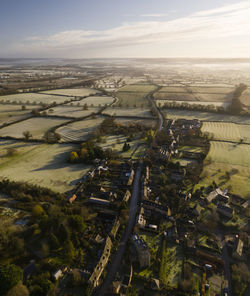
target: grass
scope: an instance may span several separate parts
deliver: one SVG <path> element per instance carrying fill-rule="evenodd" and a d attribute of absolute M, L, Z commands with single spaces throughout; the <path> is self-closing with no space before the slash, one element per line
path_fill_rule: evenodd
<path fill-rule="evenodd" d="M 73 150 L 75 146 L 66 144 L 55 144 L 51 145 L 43 144 L 38 144 L 0 140 L 0 174 L 2 178 L 6 177 L 13 181 L 24 181 L 32 184 L 50 188 L 51 189 L 58 192 L 64 192 L 68 190 L 73 189 L 77 181 L 79 181 L 84 174 L 86 174 L 90 167 L 82 164 L 70 165 L 68 162 L 69 153 Z M 10 157 L 6 156 L 6 152 L 7 148 L 14 148 L 18 151 L 15 155 Z"/>
<path fill-rule="evenodd" d="M 179 282 L 181 277 L 182 267 L 182 257 L 181 248 L 178 246 L 169 244 L 169 247 L 167 244 L 166 240 L 163 241 L 162 254 L 160 272 L 160 279 L 162 283 L 166 286 L 174 288 L 177 288 Z"/>
<path fill-rule="evenodd" d="M 250 125 L 242 125 L 233 123 L 213 122 L 204 122 L 202 128 L 202 132 L 207 132 L 214 137 L 212 138 L 214 139 L 228 141 L 239 142 L 242 138 L 244 143 L 250 143 Z"/>
<path fill-rule="evenodd" d="M 206 159 L 204 163 L 205 165 L 203 171 L 201 175 L 201 180 L 196 188 L 203 186 L 208 187 L 214 180 L 222 189 L 229 188 L 231 193 L 239 195 L 245 198 L 250 198 L 250 191 L 249 187 L 250 175 L 250 146 L 243 144 L 236 145 L 231 143 L 211 141 L 211 147 Z M 226 172 L 229 172 L 230 177 L 229 180 L 226 176 Z"/>
<path fill-rule="evenodd" d="M 92 94 L 95 94 L 100 93 L 99 91 L 94 89 L 88 88 L 69 88 L 67 89 L 58 89 L 46 91 L 45 91 L 41 93 L 48 94 L 53 94 L 69 96 L 88 96 Z"/>
<path fill-rule="evenodd" d="M 15 124 L 0 129 L 0 136 L 4 137 L 9 136 L 13 137 L 14 138 L 24 138 L 23 133 L 24 132 L 28 131 L 32 134 L 32 138 L 35 139 L 41 139 L 46 131 L 53 127 L 57 126 L 65 122 L 67 122 L 67 120 L 58 118 L 31 118 Z"/>
<path fill-rule="evenodd" d="M 164 109 L 163 112 L 166 118 L 169 119 L 176 119 L 180 118 L 191 119 L 198 119 L 202 121 L 213 121 L 226 122 L 230 122 L 242 124 L 250 124 L 250 118 L 246 116 L 235 116 L 231 115 L 214 113 L 197 111 L 184 110 L 168 109 Z"/>
<path fill-rule="evenodd" d="M 64 142 L 79 141 L 83 141 L 87 139 L 91 134 L 91 133 L 99 127 L 103 120 L 103 118 L 101 117 L 97 117 L 95 118 L 90 118 L 80 121 L 74 122 L 62 127 L 58 128 L 56 131 L 61 137 L 61 141 Z"/>
<path fill-rule="evenodd" d="M 62 103 L 71 99 L 71 98 L 64 96 L 55 96 L 48 93 L 49 94 L 39 93 L 20 93 L 22 94 L 17 94 L 2 96 L 0 96 L 0 101 L 3 102 L 15 102 L 19 104 L 26 104 L 28 107 L 28 104 L 40 105 L 43 104 L 50 104 L 54 102 L 58 103 Z"/>

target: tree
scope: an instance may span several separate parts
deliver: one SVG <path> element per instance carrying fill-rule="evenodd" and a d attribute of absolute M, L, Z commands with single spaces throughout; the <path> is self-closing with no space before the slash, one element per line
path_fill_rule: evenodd
<path fill-rule="evenodd" d="M 84 222 L 83 218 L 79 215 L 73 215 L 69 217 L 68 221 L 71 228 L 77 231 L 81 232 L 85 230 L 86 226 L 86 224 Z"/>
<path fill-rule="evenodd" d="M 29 296 L 29 292 L 26 286 L 24 286 L 21 282 L 21 280 L 19 283 L 9 290 L 9 291 L 6 296 Z"/>
<path fill-rule="evenodd" d="M 72 151 L 70 154 L 70 160 L 69 158 L 70 163 L 76 163 L 78 161 L 79 157 L 77 153 L 78 152 Z"/>
<path fill-rule="evenodd" d="M 0 265 L 0 295 L 4 295 L 20 281 L 22 281 L 23 277 L 23 272 L 21 268 L 13 264 L 8 264 L 4 265 Z"/>
<path fill-rule="evenodd" d="M 75 249 L 73 244 L 70 240 L 66 240 L 66 241 L 63 246 L 63 250 L 65 261 L 70 264 L 73 260 L 75 256 Z"/>
<path fill-rule="evenodd" d="M 23 135 L 25 139 L 26 140 L 30 140 L 28 139 L 32 138 L 32 134 L 28 131 L 25 131 L 24 130 Z"/>
<path fill-rule="evenodd" d="M 44 214 L 44 210 L 43 209 L 40 205 L 35 205 L 37 206 L 34 206 L 32 210 L 32 214 L 35 218 L 39 218 Z"/>

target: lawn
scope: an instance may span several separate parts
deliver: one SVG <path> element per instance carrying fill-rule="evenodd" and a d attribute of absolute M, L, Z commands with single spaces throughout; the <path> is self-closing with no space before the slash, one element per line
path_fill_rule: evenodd
<path fill-rule="evenodd" d="M 228 188 L 231 193 L 235 194 L 240 195 L 245 198 L 250 198 L 250 190 L 249 186 L 250 178 L 250 145 L 240 144 L 235 144 L 223 142 L 219 142 L 211 141 L 211 147 L 206 159 L 205 159 L 203 172 L 202 172 L 200 181 L 196 188 L 203 186 L 207 187 L 214 181 L 223 189 Z M 226 175 L 227 171 L 230 174 L 228 179 Z"/>
<path fill-rule="evenodd" d="M 24 138 L 23 133 L 24 132 L 29 131 L 31 134 L 33 139 L 42 139 L 42 136 L 43 138 L 45 132 L 49 130 L 51 128 L 59 125 L 63 123 L 67 122 L 67 120 L 58 118 L 42 118 L 37 117 L 35 118 L 31 118 L 8 126 L 1 129 L 0 130 L 0 136 L 3 137 L 10 136 L 14 138 Z"/>
<path fill-rule="evenodd" d="M 181 247 L 177 245 L 172 245 L 165 240 L 163 241 L 162 254 L 160 272 L 159 277 L 160 275 L 160 281 L 166 286 L 174 288 L 177 288 L 179 282 L 181 278 L 182 266 L 182 256 Z"/>
<path fill-rule="evenodd" d="M 46 91 L 45 91 L 41 93 L 48 94 L 53 94 L 67 96 L 79 97 L 88 96 L 92 94 L 95 94 L 100 93 L 99 91 L 91 88 L 68 88 L 66 89 L 58 89 Z"/>
<path fill-rule="evenodd" d="M 61 141 L 64 142 L 79 141 L 83 141 L 87 139 L 91 134 L 91 133 L 99 127 L 103 120 L 103 117 L 98 117 L 94 118 L 91 118 L 85 119 L 81 121 L 74 122 L 59 128 L 55 131 L 61 136 Z"/>
<path fill-rule="evenodd" d="M 235 116 L 231 115 L 214 113 L 197 111 L 184 110 L 168 109 L 164 109 L 163 112 L 166 118 L 169 119 L 176 119 L 180 118 L 191 119 L 198 119 L 202 121 L 213 121 L 226 122 L 230 122 L 244 124 L 250 124 L 250 117 L 244 116 Z"/>
<path fill-rule="evenodd" d="M 39 93 L 20 93 L 22 94 L 17 94 L 2 96 L 0 96 L 0 101 L 8 103 L 8 102 L 18 104 L 27 105 L 31 104 L 36 105 L 47 104 L 58 103 L 62 103 L 69 100 L 73 99 L 72 97 L 62 96 L 57 96 L 49 94 Z"/>
<path fill-rule="evenodd" d="M 250 125 L 244 125 L 232 123 L 224 122 L 204 122 L 202 126 L 202 132 L 207 132 L 214 138 L 212 139 L 220 140 L 238 142 L 242 139 L 244 143 L 250 143 Z"/>
<path fill-rule="evenodd" d="M 14 181 L 24 181 L 35 185 L 39 185 L 43 187 L 47 187 L 58 192 L 64 192 L 68 190 L 73 189 L 76 182 L 80 180 L 83 175 L 86 174 L 91 167 L 81 164 L 72 165 L 68 163 L 69 153 L 76 148 L 75 146 L 66 144 L 54 144 L 52 145 L 18 142 L 10 140 L 0 140 L 0 173 L 2 178 L 6 177 Z M 6 152 L 8 148 L 14 148 L 16 152 L 15 156 L 7 156 Z"/>

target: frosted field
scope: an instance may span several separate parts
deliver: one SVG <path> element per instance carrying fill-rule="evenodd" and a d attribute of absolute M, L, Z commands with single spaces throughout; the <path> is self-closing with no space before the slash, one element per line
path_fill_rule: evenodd
<path fill-rule="evenodd" d="M 66 105 L 75 106 L 84 106 L 86 103 L 88 107 L 100 107 L 110 104 L 114 102 L 114 98 L 113 97 L 105 96 L 92 96 L 85 98 L 78 102 L 73 102 Z"/>
<path fill-rule="evenodd" d="M 68 105 L 65 105 L 63 106 L 54 107 L 52 108 L 53 112 L 52 112 L 48 110 L 47 112 L 48 116 L 55 116 L 53 115 L 60 116 L 64 117 L 63 116 L 75 118 L 84 117 L 96 112 L 100 109 L 96 108 L 90 108 L 89 106 L 88 110 L 83 110 L 83 107 L 72 106 Z"/>
<path fill-rule="evenodd" d="M 65 126 L 61 127 L 56 130 L 57 133 L 61 135 L 61 140 L 62 142 L 83 141 L 87 139 L 91 134 L 92 132 L 98 128 L 104 119 L 102 117 L 98 117 L 95 119 L 87 119 L 77 122 L 71 123 Z"/>
<path fill-rule="evenodd" d="M 21 109 L 22 106 L 20 105 L 10 105 L 0 104 L 0 125 L 2 125 L 4 123 L 9 123 L 22 119 L 24 119 L 30 114 L 31 110 L 39 108 L 36 106 L 32 105 L 27 105 L 26 111 Z"/>
<path fill-rule="evenodd" d="M 205 106 L 212 105 L 216 107 L 223 107 L 225 108 L 229 106 L 229 103 L 225 102 L 210 101 L 212 102 L 207 101 L 203 102 L 199 101 L 180 101 L 162 100 L 156 100 L 156 104 L 159 106 L 164 106 L 165 103 L 176 103 L 181 104 L 183 103 L 191 105 L 201 105 Z M 162 105 L 159 105 L 160 104 Z"/>
<path fill-rule="evenodd" d="M 73 188 L 77 181 L 85 175 L 90 168 L 90 166 L 79 164 L 71 165 L 67 162 L 69 157 L 70 152 L 77 148 L 76 146 L 65 144 L 53 144 L 53 145 L 26 143 L 22 142 L 8 141 L 0 140 L 0 172 L 1 178 L 8 178 L 13 181 L 24 181 L 35 185 L 39 185 L 43 187 L 47 187 L 58 192 L 65 192 Z M 6 152 L 7 148 L 16 148 L 17 154 L 10 157 L 6 156 Z"/>
<path fill-rule="evenodd" d="M 51 128 L 59 125 L 68 121 L 64 119 L 50 118 L 41 118 L 37 117 L 35 118 L 28 119 L 23 121 L 0 129 L 0 136 L 3 137 L 10 136 L 14 138 L 24 138 L 23 133 L 24 132 L 28 131 L 32 134 L 32 138 L 35 139 L 42 139 L 42 136 L 43 138 L 45 132 L 49 130 Z"/>
<path fill-rule="evenodd" d="M 43 104 L 51 104 L 54 102 L 58 103 L 62 103 L 66 101 L 71 101 L 69 100 L 74 99 L 70 97 L 58 96 L 40 93 L 20 93 L 22 94 L 17 94 L 2 96 L 0 96 L 0 101 L 3 102 L 10 102 L 23 105 L 28 104 L 40 105 Z"/>
<path fill-rule="evenodd" d="M 250 143 L 250 125 L 242 125 L 233 123 L 213 122 L 204 122 L 202 126 L 202 132 L 207 132 L 214 137 L 213 138 L 213 139 L 220 140 L 236 142 L 239 142 L 242 138 L 244 143 Z"/>
<path fill-rule="evenodd" d="M 132 85 L 127 85 L 125 86 L 120 88 L 119 91 L 120 92 L 137 92 L 148 93 L 156 89 L 157 88 L 153 85 L 145 84 L 130 84 Z"/>
<path fill-rule="evenodd" d="M 187 93 L 187 89 L 185 87 L 181 86 L 165 86 L 161 88 L 158 92 L 171 93 Z"/>
<path fill-rule="evenodd" d="M 76 97 L 88 96 L 92 94 L 95 94 L 100 93 L 99 91 L 91 88 L 71 88 L 67 89 L 58 89 L 46 91 L 45 91 L 41 93 L 48 94 L 54 94 L 68 96 L 74 96 L 72 97 L 78 96 Z"/>
<path fill-rule="evenodd" d="M 116 118 L 115 120 L 120 123 L 124 125 L 137 124 L 139 124 L 144 125 L 148 127 L 152 127 L 153 128 L 157 124 L 157 120 L 149 119 L 136 119 L 120 118 Z"/>
<path fill-rule="evenodd" d="M 166 119 L 176 119 L 180 118 L 191 119 L 198 119 L 202 121 L 211 121 L 228 122 L 244 124 L 250 124 L 250 119 L 249 117 L 241 116 L 237 116 L 222 114 L 205 112 L 195 111 L 184 110 L 164 109 L 163 112 L 165 116 Z"/>
<path fill-rule="evenodd" d="M 108 108 L 104 110 L 103 114 L 106 114 L 114 116 L 128 116 L 145 117 L 152 118 L 152 114 L 150 110 L 146 109 L 138 108 L 119 108 L 115 107 L 117 108 Z"/>
<path fill-rule="evenodd" d="M 250 107 L 250 90 L 249 88 L 244 92 L 243 93 L 240 99 L 243 104 L 249 107 Z"/>
<path fill-rule="evenodd" d="M 178 93 L 173 93 L 161 92 L 157 92 L 154 94 L 154 98 L 157 100 L 177 101 L 194 101 L 196 100 L 194 95 L 186 92 L 185 94 L 184 92 Z"/>

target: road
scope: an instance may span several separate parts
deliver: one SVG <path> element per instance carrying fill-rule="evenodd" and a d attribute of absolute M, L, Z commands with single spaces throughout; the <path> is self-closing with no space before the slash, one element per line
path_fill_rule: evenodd
<path fill-rule="evenodd" d="M 112 283 L 114 279 L 116 273 L 121 264 L 122 259 L 126 248 L 126 245 L 131 234 L 135 223 L 138 207 L 138 202 L 140 198 L 140 190 L 141 186 L 140 185 L 142 169 L 143 163 L 141 162 L 138 167 L 135 175 L 135 179 L 133 185 L 132 193 L 130 201 L 129 218 L 127 225 L 119 246 L 117 251 L 114 256 L 110 259 L 112 260 L 108 268 L 107 276 L 106 277 L 100 289 L 97 293 L 99 295 L 104 295 L 108 288 Z"/>

